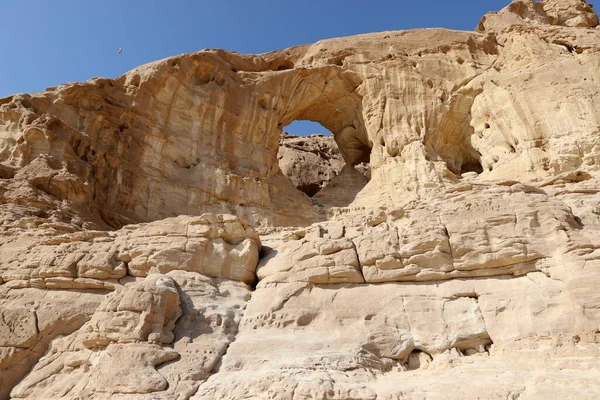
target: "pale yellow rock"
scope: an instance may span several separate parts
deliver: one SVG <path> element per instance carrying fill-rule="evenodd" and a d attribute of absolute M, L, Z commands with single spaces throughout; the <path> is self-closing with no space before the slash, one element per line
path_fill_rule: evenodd
<path fill-rule="evenodd" d="M 177 284 L 182 294 L 182 306 L 183 314 L 177 323 L 174 333 L 173 349 L 178 352 L 180 357 L 176 363 L 167 364 L 161 368 L 161 373 L 169 383 L 169 388 L 165 395 L 175 398 L 190 395 L 196 391 L 199 385 L 218 369 L 218 366 L 230 343 L 234 341 L 238 331 L 238 327 L 247 303 L 251 295 L 251 288 L 244 283 L 221 278 L 213 279 L 195 273 L 184 271 L 173 271 L 168 274 Z"/>
<path fill-rule="evenodd" d="M 258 288 L 246 312 L 237 339 L 231 346 L 219 372 L 202 385 L 194 398 L 233 398 L 278 396 L 291 399 L 295 387 L 310 397 L 319 396 L 324 387 L 336 394 L 330 398 L 347 398 L 351 392 L 358 398 L 394 398 L 393 393 L 406 390 L 412 398 L 494 398 L 522 393 L 527 398 L 539 398 L 537 393 L 567 393 L 561 386 L 566 379 L 574 382 L 573 392 L 577 397 L 592 398 L 598 393 L 600 363 L 597 358 L 598 350 L 597 318 L 577 305 L 564 290 L 563 284 L 540 273 L 531 273 L 524 277 L 512 278 L 505 277 L 480 280 L 453 280 L 436 284 L 387 283 L 378 285 L 326 286 L 279 284 Z M 481 377 L 481 382 L 474 386 L 468 384 L 473 377 Z M 319 382 L 311 388 L 308 382 Z M 542 375 L 547 383 L 537 380 Z M 579 333 L 591 328 L 588 334 Z"/>
<path fill-rule="evenodd" d="M 172 331 L 178 318 L 181 314 L 179 306 L 179 295 L 176 287 L 172 280 L 155 275 L 150 275 L 147 279 L 123 291 L 119 291 L 109 294 L 85 327 L 85 336 L 82 343 L 86 348 L 104 347 L 112 342 L 125 343 L 140 341 L 145 341 L 162 344 L 172 343 L 173 338 Z"/>
<path fill-rule="evenodd" d="M 22 289 L 9 289 L 4 284 L 0 289 L 0 347 L 0 398 L 8 398 L 10 390 L 23 378 L 45 353 L 51 341 L 62 335 L 68 335 L 78 330 L 92 315 L 107 291 L 99 290 L 92 292 L 81 292 L 61 290 L 45 290 L 32 288 Z"/>
<path fill-rule="evenodd" d="M 254 282 L 260 242 L 258 235 L 244 222 L 235 216 L 205 214 L 198 217 L 181 216 L 147 224 L 129 225 L 117 231 L 93 233 L 85 236 L 80 232 L 49 238 L 44 236 L 31 238 L 21 246 L 8 245 L 0 247 L 0 275 L 7 284 L 17 281 L 39 279 L 39 283 L 43 288 L 60 277 L 65 288 L 85 288 L 87 283 L 90 288 L 96 288 L 95 281 L 119 279 L 129 275 L 142 277 L 152 273 L 166 273 L 174 269 L 193 271 L 216 277 L 224 277 L 249 283 Z"/>
<path fill-rule="evenodd" d="M 300 239 L 288 241 L 275 248 L 262 259 L 257 268 L 257 275 L 263 284 L 274 282 L 307 282 L 319 284 L 352 283 L 359 283 L 364 282 L 356 252 L 352 241 L 345 239 L 330 239 L 317 237 L 313 239 Z"/>
<path fill-rule="evenodd" d="M 592 6 L 581 0 L 516 0 L 498 12 L 485 15 L 475 33 L 433 29 L 379 33 L 332 39 L 256 56 L 210 50 L 164 59 L 135 69 L 118 78 L 66 84 L 41 93 L 0 98 L 0 398 L 195 399 L 525 399 L 600 398 L 600 107 L 600 29 Z M 318 122 L 333 133 L 333 140 L 316 136 L 280 141 L 283 126 L 306 119 Z M 311 199 L 296 188 L 315 193 Z"/>
<path fill-rule="evenodd" d="M 168 382 L 155 370 L 156 366 L 178 358 L 178 353 L 167 347 L 160 346 L 172 342 L 174 337 L 172 331 L 178 318 L 181 314 L 179 293 L 173 280 L 163 275 L 150 275 L 143 281 L 112 293 L 107 296 L 89 321 L 78 331 L 69 336 L 54 341 L 48 354 L 39 361 L 28 376 L 13 389 L 11 396 L 15 398 L 60 398 L 77 396 L 92 397 L 99 393 L 100 397 L 123 393 L 144 393 L 160 391 L 167 388 Z M 42 380 L 44 385 L 38 385 Z"/>
<path fill-rule="evenodd" d="M 309 140 L 305 137 L 291 135 L 284 133 L 281 138 L 277 157 L 279 166 L 282 172 L 292 183 L 298 189 L 311 197 L 318 193 L 334 178 L 338 175 L 345 163 L 343 158 L 332 136 L 317 135 L 310 135 Z"/>
<path fill-rule="evenodd" d="M 497 13 L 494 12 L 486 14 L 482 19 L 477 29 L 479 31 L 501 30 L 512 25 L 558 25 L 562 26 L 594 28 L 599 24 L 598 17 L 595 12 L 592 5 L 583 0 L 544 0 L 540 1 L 526 0 L 513 0 L 509 5 Z"/>

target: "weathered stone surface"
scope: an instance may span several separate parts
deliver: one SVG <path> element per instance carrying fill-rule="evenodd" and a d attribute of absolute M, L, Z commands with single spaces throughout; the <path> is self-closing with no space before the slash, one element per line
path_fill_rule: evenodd
<path fill-rule="evenodd" d="M 327 185 L 340 171 L 345 164 L 344 160 L 333 137 L 315 134 L 308 137 L 290 135 L 284 132 L 280 140 L 278 155 L 278 163 L 281 170 L 297 189 L 312 197 Z"/>
<path fill-rule="evenodd" d="M 36 365 L 27 377 L 12 390 L 11 396 L 17 398 L 32 398 L 94 397 L 96 393 L 107 396 L 114 394 L 134 394 L 160 391 L 167 388 L 168 383 L 154 368 L 159 365 L 177 358 L 179 353 L 162 345 L 173 342 L 173 330 L 176 320 L 181 314 L 179 293 L 173 280 L 163 275 L 151 275 L 143 281 L 108 295 L 88 322 L 78 331 L 69 336 L 54 341 L 49 351 Z"/>
<path fill-rule="evenodd" d="M 254 282 L 260 241 L 256 233 L 243 221 L 230 215 L 205 214 L 199 217 L 178 217 L 147 224 L 129 225 L 118 231 L 95 231 L 83 230 L 67 233 L 62 230 L 47 230 L 35 225 L 26 230 L 14 230 L 0 248 L 0 272 L 3 284 L 0 288 L 0 365 L 1 398 L 6 397 L 11 388 L 20 380 L 47 350 L 50 341 L 59 335 L 69 334 L 76 331 L 94 315 L 88 326 L 87 336 L 81 340 L 85 347 L 94 348 L 114 342 L 136 342 L 151 334 L 151 342 L 170 343 L 178 314 L 171 311 L 175 300 L 153 293 L 152 280 L 140 282 L 138 290 L 129 290 L 126 296 L 119 295 L 98 309 L 98 305 L 107 291 L 120 290 L 126 284 L 151 274 L 188 271 L 203 281 L 212 282 L 210 275 L 218 279 L 231 278 L 231 292 L 242 291 L 236 298 L 245 298 L 246 285 L 240 282 L 241 289 L 235 289 L 238 281 Z M 215 338 L 207 342 L 214 348 L 207 357 L 209 366 L 216 363 L 233 334 L 228 330 L 226 334 L 215 333 Z M 224 320 L 239 320 L 241 311 L 221 311 Z M 168 321 L 159 320 L 165 312 L 175 315 Z M 193 294 L 196 285 L 191 285 L 185 298 Z M 191 380 L 190 388 L 197 386 L 199 378 Z M 227 322 L 228 327 L 235 330 L 235 324 Z M 240 299 L 239 310 L 243 309 L 244 301 Z M 121 347 L 110 347 L 116 351 Z"/>
<path fill-rule="evenodd" d="M 245 222 L 234 216 L 204 214 L 198 217 L 180 216 L 146 224 L 128 225 L 117 231 L 86 231 L 56 236 L 32 235 L 20 244 L 0 246 L 0 276 L 10 287 L 50 287 L 63 286 L 67 288 L 115 288 L 108 281 L 120 279 L 127 275 L 142 277 L 152 273 L 166 273 L 174 269 L 199 272 L 209 276 L 222 277 L 254 283 L 260 245 L 260 238 Z"/>
<path fill-rule="evenodd" d="M 594 11 L 592 5 L 583 0 L 544 0 L 540 1 L 526 0 L 513 0 L 508 6 L 498 12 L 492 12 L 485 15 L 480 22 L 477 30 L 482 32 L 491 30 L 500 31 L 505 28 L 515 25 L 557 25 L 561 26 L 594 28 L 599 25 L 598 17 Z"/>
<path fill-rule="evenodd" d="M 283 243 L 266 255 L 258 266 L 257 273 L 262 284 L 273 282 L 309 282 L 319 284 L 350 283 L 359 283 L 364 282 L 360 269 L 359 261 L 352 241 L 345 239 L 329 239 L 317 237 L 312 239 L 303 239 L 291 240 Z"/>
<path fill-rule="evenodd" d="M 475 33 L 433 29 L 379 33 L 334 39 L 259 55 L 243 55 L 216 50 L 180 55 L 137 68 L 116 79 L 97 79 L 0 99 L 0 398 L 235 399 L 564 398 L 600 398 L 600 134 L 600 29 L 592 6 L 581 0 L 518 1 L 484 17 Z M 281 138 L 282 127 L 300 118 L 320 122 L 334 137 Z M 319 191 L 311 199 L 296 188 L 309 187 Z"/>
<path fill-rule="evenodd" d="M 195 392 L 201 383 L 216 371 L 231 342 L 235 341 L 239 324 L 251 294 L 251 288 L 243 283 L 222 278 L 212 279 L 199 274 L 185 271 L 172 271 L 167 275 L 176 281 L 181 292 L 183 316 L 178 320 L 174 331 L 175 339 L 173 343 L 173 349 L 178 352 L 180 357 L 177 362 L 165 365 L 161 369 L 161 373 L 169 383 L 169 387 L 164 397 L 179 398 L 189 396 Z"/>
<path fill-rule="evenodd" d="M 593 249 L 595 245 L 585 236 L 580 233 L 580 225 L 570 208 L 563 203 L 551 198 L 543 190 L 511 182 L 500 182 L 495 185 L 450 187 L 445 194 L 405 210 L 382 210 L 364 215 L 333 217 L 334 222 L 321 223 L 295 231 L 264 236 L 263 240 L 269 249 L 259 264 L 258 275 L 261 285 L 272 282 L 307 282 L 321 284 L 365 281 L 371 283 L 399 281 L 436 281 L 457 278 L 468 278 L 507 275 L 522 275 L 541 268 L 560 248 L 566 255 L 574 250 L 569 247 Z M 359 269 L 363 277 L 346 274 Z M 508 208 L 505 204 L 514 204 L 515 208 Z M 342 277 L 336 280 L 337 273 Z"/>
<path fill-rule="evenodd" d="M 332 286 L 313 286 L 309 284 L 279 284 L 259 288 L 246 311 L 237 340 L 231 345 L 220 371 L 202 385 L 194 398 L 215 399 L 273 396 L 292 399 L 300 393 L 311 398 L 392 398 L 400 391 L 415 398 L 479 398 L 510 397 L 521 393 L 527 398 L 543 394 L 566 393 L 562 382 L 572 379 L 575 386 L 572 393 L 577 397 L 590 398 L 598 393 L 598 337 L 596 333 L 581 334 L 581 323 L 587 320 L 588 329 L 597 325 L 597 320 L 576 307 L 559 288 L 563 285 L 538 272 L 523 277 L 476 280 L 453 280 L 436 284 L 434 292 L 431 284 L 388 283 L 376 285 Z M 482 379 L 473 386 L 470 379 Z M 550 333 L 537 336 L 540 329 Z"/>
<path fill-rule="evenodd" d="M 10 391 L 30 370 L 46 352 L 50 343 L 53 339 L 62 335 L 68 335 L 80 329 L 84 323 L 90 319 L 95 310 L 101 302 L 106 292 L 102 290 L 94 291 L 78 291 L 62 290 L 50 291 L 34 288 L 14 290 L 8 289 L 7 285 L 2 285 L 0 289 L 0 398 L 8 398 Z"/>

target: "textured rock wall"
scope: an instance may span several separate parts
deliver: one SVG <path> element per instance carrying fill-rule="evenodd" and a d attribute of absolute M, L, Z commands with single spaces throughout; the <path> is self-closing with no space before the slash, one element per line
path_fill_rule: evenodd
<path fill-rule="evenodd" d="M 318 121 L 333 132 L 343 156 L 350 165 L 371 161 L 372 184 L 356 200 L 358 205 L 377 203 L 400 205 L 435 188 L 457 181 L 463 172 L 484 172 L 483 178 L 518 178 L 528 182 L 584 165 L 595 165 L 596 138 L 581 134 L 595 130 L 597 30 L 545 24 L 519 11 L 524 6 L 540 9 L 540 3 L 515 2 L 500 13 L 487 16 L 477 32 L 458 32 L 435 29 L 384 33 L 329 40 L 267 54 L 246 56 L 214 50 L 179 56 L 140 67 L 115 80 L 97 79 L 81 84 L 67 84 L 36 95 L 16 95 L 2 100 L 3 172 L 36 187 L 77 204 L 94 204 L 104 221 L 112 226 L 209 211 L 234 213 L 258 225 L 303 225 L 320 219 L 308 200 L 298 195 L 280 173 L 276 158 L 281 128 L 297 118 Z M 565 99 L 563 93 L 578 92 L 577 101 Z M 556 3 L 548 3 L 555 14 L 563 15 Z M 593 19 L 584 10 L 580 14 L 592 25 Z M 574 19 L 570 10 L 564 18 Z"/>
<path fill-rule="evenodd" d="M 592 6 L 580 0 L 516 1 L 498 12 L 485 15 L 474 33 L 435 29 L 389 32 L 334 39 L 260 55 L 243 55 L 216 50 L 181 55 L 142 66 L 118 78 L 62 85 L 37 94 L 18 94 L 0 101 L 0 398 L 235 399 L 276 399 L 596 398 L 600 397 L 600 194 L 599 150 L 600 30 Z M 280 148 L 282 128 L 297 118 L 317 121 L 331 131 L 341 155 L 333 157 L 321 137 L 284 139 Z M 296 188 L 307 183 L 323 188 L 311 199 Z"/>
<path fill-rule="evenodd" d="M 339 173 L 345 164 L 344 160 L 333 137 L 315 134 L 308 137 L 291 135 L 284 132 L 280 140 L 280 145 L 277 157 L 281 171 L 292 183 L 296 188 L 311 197 L 315 195 L 331 182 Z"/>

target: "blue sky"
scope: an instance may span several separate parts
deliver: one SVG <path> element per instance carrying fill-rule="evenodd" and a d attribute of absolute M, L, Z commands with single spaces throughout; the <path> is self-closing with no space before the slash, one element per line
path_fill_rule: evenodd
<path fill-rule="evenodd" d="M 260 53 L 317 41 L 321 39 L 371 32 L 428 27 L 443 27 L 452 29 L 473 30 L 487 11 L 498 10 L 508 4 L 509 0 L 431 0 L 409 1 L 387 0 L 250 0 L 223 0 L 217 1 L 195 0 L 0 0 L 3 36 L 0 63 L 0 98 L 15 93 L 42 91 L 48 87 L 71 81 L 83 81 L 95 76 L 116 77 L 139 65 L 177 54 L 196 51 L 206 48 L 221 48 L 242 53 Z M 316 129 L 308 124 L 299 124 L 299 130 L 291 129 L 294 133 L 311 133 Z M 117 54 L 120 47 L 125 53 Z"/>

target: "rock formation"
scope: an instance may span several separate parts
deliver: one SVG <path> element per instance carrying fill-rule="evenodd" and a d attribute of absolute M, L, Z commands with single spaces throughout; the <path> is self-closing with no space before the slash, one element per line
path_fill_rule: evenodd
<path fill-rule="evenodd" d="M 594 9 L 583 0 L 516 0 L 500 11 L 485 15 L 474 33 L 436 29 L 376 33 L 328 40 L 255 56 L 212 49 L 168 58 L 135 69 L 118 78 L 67 84 L 36 94 L 17 94 L 0 101 L 0 398 L 57 399 L 492 399 L 600 398 L 600 116 L 600 30 Z M 283 127 L 295 120 L 315 120 L 331 131 L 342 160 L 332 152 L 332 140 L 317 136 L 281 139 Z"/>
<path fill-rule="evenodd" d="M 290 135 L 284 132 L 280 140 L 278 155 L 279 165 L 282 172 L 292 183 L 297 189 L 312 197 L 320 191 L 338 174 L 345 164 L 344 160 L 333 137 L 315 134 L 308 137 Z"/>

